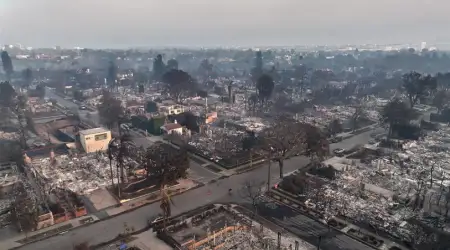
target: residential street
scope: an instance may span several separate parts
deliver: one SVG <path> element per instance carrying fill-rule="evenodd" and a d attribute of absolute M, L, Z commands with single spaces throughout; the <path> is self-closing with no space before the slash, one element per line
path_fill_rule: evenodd
<path fill-rule="evenodd" d="M 87 241 L 91 244 L 96 244 L 110 240 L 117 236 L 120 233 L 124 231 L 124 223 L 137 229 L 145 227 L 147 219 L 160 213 L 159 203 L 155 203 L 150 205 L 142 207 L 136 210 L 87 226 L 73 230 L 65 234 L 57 236 L 25 246 L 19 249 L 39 250 L 56 249 L 60 250 L 71 249 L 72 245 L 80 242 Z M 236 194 L 231 196 L 227 193 L 229 188 L 238 189 L 248 180 L 265 181 L 267 178 L 267 167 L 263 166 L 252 171 L 239 175 L 232 176 L 226 179 L 219 180 L 215 183 L 209 184 L 197 189 L 189 191 L 173 198 L 175 205 L 172 209 L 173 215 L 179 214 L 213 202 L 219 203 L 224 202 L 246 203 L 245 198 Z M 265 217 L 275 219 L 280 225 L 289 227 L 298 230 L 300 236 L 318 234 L 310 228 L 313 227 L 323 231 L 323 227 L 320 223 L 298 214 L 286 207 L 271 214 L 266 214 Z M 354 241 L 348 237 L 343 235 L 325 242 L 335 249 L 366 249 L 366 247 L 360 243 Z M 307 164 L 308 159 L 304 157 L 296 157 L 286 161 L 285 166 L 285 171 L 290 172 Z M 271 178 L 273 181 L 278 179 L 278 169 L 274 163 Z M 292 219 L 285 221 L 280 221 L 280 214 L 284 214 L 288 217 L 293 216 Z M 347 248 L 342 248 L 342 245 L 348 245 Z M 301 223 L 305 227 L 299 227 Z"/>
<path fill-rule="evenodd" d="M 71 110 L 77 110 L 82 121 L 88 122 L 89 124 L 95 122 L 93 123 L 98 123 L 99 121 L 98 113 L 97 111 L 93 112 L 91 112 L 87 110 L 81 110 L 79 109 L 79 105 L 69 100 L 67 100 L 58 95 L 54 93 L 54 91 L 49 88 L 46 88 L 46 92 L 45 94 L 46 98 L 53 99 L 55 99 L 59 105 L 63 106 Z M 89 112 L 90 116 L 88 118 L 87 115 Z"/>
<path fill-rule="evenodd" d="M 372 139 L 370 136 L 371 133 L 375 133 L 379 134 L 385 132 L 385 128 L 380 127 L 376 128 L 377 129 L 367 131 L 363 133 L 356 135 L 348 139 L 342 141 L 338 143 L 334 143 L 330 145 L 330 149 L 331 151 L 337 148 L 348 149 L 349 149 L 356 145 L 362 145 L 367 144 L 370 139 Z"/>
<path fill-rule="evenodd" d="M 147 219 L 160 213 L 159 202 L 135 210 L 100 222 L 76 229 L 54 237 L 25 246 L 19 249 L 37 250 L 58 249 L 64 250 L 71 249 L 74 244 L 86 241 L 90 244 L 96 244 L 113 239 L 120 233 L 124 232 L 124 223 L 137 230 L 146 226 Z M 247 181 L 252 180 L 262 182 L 267 182 L 267 164 L 251 171 L 240 175 L 235 175 L 187 192 L 173 198 L 174 204 L 172 211 L 173 216 L 210 203 L 233 202 L 243 204 L 249 204 L 245 197 L 240 197 L 236 190 L 231 197 L 228 193 L 229 188 L 237 190 Z M 269 206 L 264 205 L 272 202 L 268 200 L 261 205 L 265 208 L 260 210 L 261 214 L 266 218 L 292 231 L 300 237 L 313 242 L 328 230 L 324 225 L 298 213 L 283 205 L 278 205 L 274 208 L 273 204 Z M 339 233 L 334 237 L 322 239 L 322 249 L 346 249 L 350 250 L 363 249 L 371 249 L 363 244 L 358 242 L 343 234 Z M 349 148 L 354 145 L 367 143 L 373 131 L 368 131 L 344 141 L 331 145 L 331 148 Z M 196 163 L 191 161 L 192 174 L 200 181 L 205 183 L 219 176 Z M 302 155 L 285 161 L 284 168 L 286 174 L 306 165 L 310 161 Z M 272 185 L 279 180 L 278 164 L 272 163 L 271 180 Z M 77 105 L 51 93 L 48 98 L 56 98 L 63 105 Z M 384 131 L 377 128 L 378 132 Z"/>

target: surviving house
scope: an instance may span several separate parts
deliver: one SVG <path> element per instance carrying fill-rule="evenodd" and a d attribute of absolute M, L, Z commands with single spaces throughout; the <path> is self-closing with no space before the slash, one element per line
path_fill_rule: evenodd
<path fill-rule="evenodd" d="M 99 151 L 103 151 L 107 150 L 108 144 L 110 142 L 111 138 L 111 131 L 108 130 L 103 128 L 94 128 L 92 129 L 82 130 L 79 132 L 80 138 L 80 142 L 85 152 L 89 153 Z"/>
<path fill-rule="evenodd" d="M 177 123 L 176 119 L 174 123 L 168 123 L 162 126 L 161 127 L 162 132 L 163 130 L 163 134 L 167 134 L 167 135 L 171 134 L 176 133 L 181 135 L 183 133 L 183 129 L 181 125 Z"/>

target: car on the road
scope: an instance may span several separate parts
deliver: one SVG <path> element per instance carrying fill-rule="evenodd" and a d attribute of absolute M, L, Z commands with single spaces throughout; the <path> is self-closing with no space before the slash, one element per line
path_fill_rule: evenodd
<path fill-rule="evenodd" d="M 334 148 L 333 153 L 337 156 L 344 156 L 345 153 L 345 149 L 339 148 L 335 149 Z"/>
<path fill-rule="evenodd" d="M 80 110 L 86 110 L 86 106 L 80 106 L 80 108 L 79 106 Z"/>
<path fill-rule="evenodd" d="M 37 148 L 42 147 L 46 146 L 46 143 L 42 142 L 34 142 L 33 145 L 35 147 L 39 147 Z"/>
<path fill-rule="evenodd" d="M 382 133 L 378 132 L 372 132 L 371 134 L 370 132 L 370 137 L 373 138 L 374 138 L 380 135 Z"/>
<path fill-rule="evenodd" d="M 343 140 L 342 136 L 337 136 L 330 139 L 331 144 L 332 143 L 337 143 L 342 141 Z"/>
<path fill-rule="evenodd" d="M 152 217 L 148 219 L 148 223 L 149 225 L 153 225 L 158 223 L 160 222 L 164 219 L 162 215 L 163 214 L 158 214 L 158 215 Z"/>

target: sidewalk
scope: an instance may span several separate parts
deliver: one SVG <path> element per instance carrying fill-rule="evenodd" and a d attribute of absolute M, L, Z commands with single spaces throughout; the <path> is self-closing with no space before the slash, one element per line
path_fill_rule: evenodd
<path fill-rule="evenodd" d="M 63 234 L 68 231 L 74 228 L 93 223 L 100 220 L 94 215 L 89 215 L 81 217 L 72 220 L 56 224 L 52 226 L 41 229 L 33 232 L 26 233 L 20 233 L 14 237 L 4 240 L 0 242 L 0 249 L 9 249 L 19 247 L 24 244 L 19 242 L 27 239 L 31 241 L 26 244 L 33 242 L 33 238 L 40 238 L 36 240 L 42 240 L 53 236 L 59 234 Z M 89 220 L 91 222 L 82 222 Z"/>
<path fill-rule="evenodd" d="M 380 125 L 377 123 L 364 127 L 360 128 L 353 131 L 347 132 L 343 132 L 335 135 L 334 137 L 336 138 L 341 137 L 343 141 L 344 140 L 348 139 L 361 133 L 364 133 L 366 129 L 369 130 L 378 128 Z M 364 132 L 359 132 L 362 131 Z"/>
<path fill-rule="evenodd" d="M 130 201 L 122 203 L 122 205 L 118 207 L 114 207 L 106 210 L 107 216 L 114 216 L 128 211 L 134 209 L 141 207 L 147 204 L 153 203 L 160 200 L 161 197 L 159 195 L 160 191 L 158 191 L 138 197 Z M 185 180 L 183 179 L 178 181 L 180 184 L 167 188 L 167 192 L 170 192 L 169 196 L 179 194 L 187 191 L 199 185 L 190 180 Z M 156 193 L 157 197 L 151 199 L 152 195 Z"/>
<path fill-rule="evenodd" d="M 151 194 L 147 194 L 129 201 L 122 203 L 122 205 L 118 207 L 113 207 L 97 212 L 98 213 L 105 213 L 107 217 L 100 218 L 94 214 L 91 214 L 47 227 L 27 234 L 23 233 L 17 234 L 16 236 L 0 242 L 0 249 L 9 249 L 19 247 L 22 245 L 37 241 L 44 240 L 58 234 L 63 234 L 76 228 L 88 225 L 128 212 L 141 207 L 145 205 L 159 201 L 160 199 L 159 195 L 150 200 Z M 198 184 L 190 180 L 180 180 L 178 185 L 167 188 L 172 191 L 171 195 L 175 195 L 183 193 L 198 186 Z M 19 242 L 26 239 L 30 242 Z M 159 190 L 155 192 L 159 194 Z"/>
<path fill-rule="evenodd" d="M 237 174 L 240 174 L 245 172 L 250 171 L 263 165 L 265 164 L 262 164 L 268 161 L 265 159 L 260 159 L 262 160 L 254 161 L 255 162 L 245 164 L 235 168 L 229 169 L 224 169 L 224 171 L 222 171 L 219 173 L 225 176 L 229 176 Z"/>

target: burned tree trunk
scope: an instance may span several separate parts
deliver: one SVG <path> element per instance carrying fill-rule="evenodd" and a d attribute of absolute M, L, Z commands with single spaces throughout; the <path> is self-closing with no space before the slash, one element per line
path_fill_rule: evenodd
<path fill-rule="evenodd" d="M 285 160 L 281 159 L 276 160 L 278 161 L 279 167 L 279 176 L 281 180 L 283 177 L 284 170 L 283 172 L 284 166 L 284 161 Z"/>

